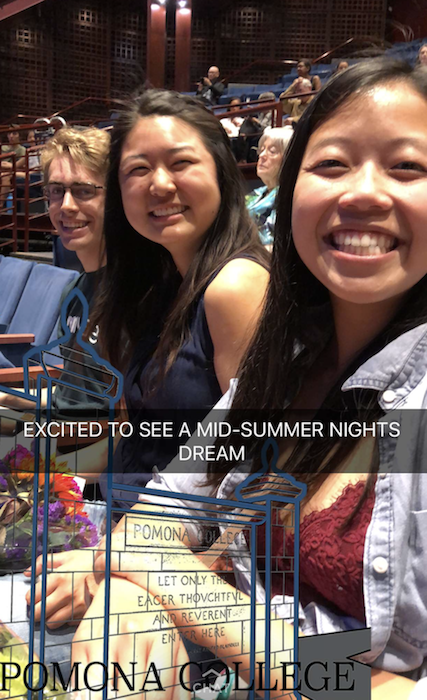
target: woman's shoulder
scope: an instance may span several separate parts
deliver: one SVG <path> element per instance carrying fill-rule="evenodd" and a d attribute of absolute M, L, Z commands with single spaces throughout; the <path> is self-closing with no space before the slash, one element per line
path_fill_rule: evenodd
<path fill-rule="evenodd" d="M 224 265 L 207 287 L 205 293 L 205 303 L 209 303 L 224 298 L 224 296 L 230 300 L 237 295 L 239 296 L 243 293 L 255 294 L 258 297 L 260 292 L 265 293 L 269 278 L 269 271 L 259 262 L 250 257 L 233 258 Z"/>

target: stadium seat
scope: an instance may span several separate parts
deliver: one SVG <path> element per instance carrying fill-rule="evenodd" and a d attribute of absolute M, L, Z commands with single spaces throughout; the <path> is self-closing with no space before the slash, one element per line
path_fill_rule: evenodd
<path fill-rule="evenodd" d="M 35 264 L 34 262 L 22 259 L 2 256 L 0 263 L 0 332 L 4 333 L 11 321 L 17 307 L 30 273 Z"/>
<path fill-rule="evenodd" d="M 64 288 L 77 277 L 78 272 L 37 263 L 33 268 L 29 276 L 12 319 L 7 330 L 9 337 L 18 334 L 31 334 L 35 337 L 30 341 L 6 344 L 7 338 L 1 338 L 0 367 L 7 367 L 20 366 L 22 362 L 22 357 L 32 344 L 39 345 L 46 344 L 51 337 L 59 316 L 61 295 Z"/>

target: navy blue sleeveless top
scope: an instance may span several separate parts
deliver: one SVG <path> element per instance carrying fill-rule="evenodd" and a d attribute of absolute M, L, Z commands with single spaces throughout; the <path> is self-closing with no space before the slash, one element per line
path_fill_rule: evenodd
<path fill-rule="evenodd" d="M 124 392 L 130 421 L 134 427 L 133 437 L 121 439 L 115 451 L 113 469 L 115 482 L 142 487 L 151 479 L 154 465 L 161 471 L 177 455 L 180 445 L 188 441 L 189 435 L 185 432 L 179 437 L 178 433 L 182 422 L 186 420 L 192 433 L 197 421 L 201 421 L 223 395 L 216 377 L 213 358 L 214 350 L 206 318 L 203 292 L 195 303 L 193 315 L 190 324 L 190 335 L 180 349 L 161 386 L 152 394 L 146 392 L 146 382 L 156 368 L 156 361 L 151 358 L 157 346 L 159 333 L 145 339 L 138 344 L 125 379 Z M 172 437 L 141 437 L 140 432 L 141 421 L 173 421 Z M 123 496 L 128 500 L 137 500 L 137 496 L 129 492 L 119 492 L 114 490 L 114 503 L 124 505 Z M 106 494 L 106 478 L 103 474 L 100 483 L 104 499 Z M 215 278 L 228 261 L 213 274 L 205 288 L 206 289 Z M 254 259 L 251 255 L 240 255 L 245 258 Z"/>

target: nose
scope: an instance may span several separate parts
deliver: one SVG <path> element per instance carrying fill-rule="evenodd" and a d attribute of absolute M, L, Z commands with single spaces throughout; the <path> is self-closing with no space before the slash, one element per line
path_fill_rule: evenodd
<path fill-rule="evenodd" d="M 390 209 L 392 205 L 392 199 L 389 193 L 388 185 L 385 174 L 373 163 L 367 163 L 355 171 L 352 177 L 346 183 L 345 191 L 341 196 L 339 202 L 340 206 L 346 209 L 363 212 L 373 209 L 386 211 Z"/>
<path fill-rule="evenodd" d="M 150 187 L 150 193 L 154 196 L 164 197 L 175 192 L 176 190 L 176 186 L 172 175 L 165 167 L 157 167 L 152 173 L 152 177 Z"/>
<path fill-rule="evenodd" d="M 61 205 L 61 210 L 64 211 L 70 211 L 74 212 L 78 210 L 80 208 L 79 207 L 72 195 L 71 191 L 67 189 L 64 194 L 64 196 Z"/>

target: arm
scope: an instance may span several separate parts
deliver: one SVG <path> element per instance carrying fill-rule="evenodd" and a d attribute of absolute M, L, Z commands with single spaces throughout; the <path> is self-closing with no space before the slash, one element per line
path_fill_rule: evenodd
<path fill-rule="evenodd" d="M 402 676 L 382 670 L 376 669 L 372 669 L 371 676 L 371 700 L 409 700 L 412 692 L 416 685 L 415 682 Z"/>
<path fill-rule="evenodd" d="M 221 96 L 223 92 L 225 87 L 223 82 L 219 81 L 211 84 L 211 89 L 213 93 L 217 99 Z"/>
<path fill-rule="evenodd" d="M 168 545 L 169 553 L 165 553 L 164 544 L 160 538 L 141 539 L 135 533 L 134 524 L 129 523 L 127 532 L 134 546 L 139 542 L 137 553 L 132 547 L 124 547 L 124 533 L 122 528 L 119 540 L 116 531 L 113 537 L 112 582 L 117 575 L 140 587 L 140 599 L 148 613 L 152 604 L 163 606 L 181 635 L 204 647 L 233 669 L 233 664 L 239 664 L 239 674 L 249 682 L 249 648 L 248 643 L 250 612 L 250 598 L 230 585 L 203 564 L 182 542 L 178 544 L 176 540 L 173 548 Z M 272 661 L 271 686 L 277 681 L 277 692 L 273 692 L 270 697 L 283 697 L 281 662 L 286 660 L 287 650 L 293 648 L 293 627 L 286 620 L 273 616 L 271 622 Z M 415 685 L 413 681 L 389 672 L 372 670 L 372 700 L 407 700 Z M 256 610 L 256 662 L 260 663 L 264 661 L 265 604 L 258 604 Z M 115 600 L 118 605 L 117 612 L 130 604 L 130 599 Z M 101 560 L 103 555 L 100 551 L 96 561 L 96 569 L 102 568 Z M 197 593 L 198 600 L 196 605 L 191 602 Z M 221 612 L 225 609 L 227 613 L 225 618 Z M 90 609 L 87 616 L 92 616 Z"/>
<path fill-rule="evenodd" d="M 295 92 L 295 89 L 296 83 L 298 79 L 297 79 L 293 81 L 294 82 L 280 94 L 279 99 L 280 100 L 288 98 Z"/>
<path fill-rule="evenodd" d="M 9 394 L 5 392 L 0 392 L 0 406 L 6 407 L 19 410 L 35 410 L 35 401 L 33 401 L 24 397 L 18 397 L 12 394 Z M 41 408 L 45 408 L 47 400 L 47 388 L 42 388 L 41 393 Z"/>
<path fill-rule="evenodd" d="M 269 273 L 260 265 L 253 261 L 243 258 L 230 261 L 221 271 L 208 287 L 205 293 L 205 313 L 214 349 L 214 365 L 217 378 L 223 393 L 228 389 L 230 380 L 236 376 L 238 367 L 249 344 L 261 313 L 263 303 L 269 277 Z"/>
<path fill-rule="evenodd" d="M 320 76 L 314 75 L 312 81 L 312 89 L 316 91 L 321 89 L 321 81 L 319 77 Z"/>

